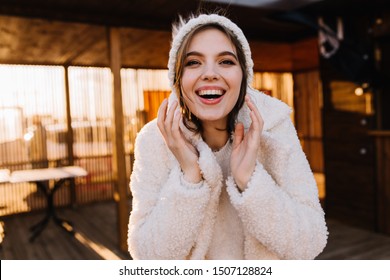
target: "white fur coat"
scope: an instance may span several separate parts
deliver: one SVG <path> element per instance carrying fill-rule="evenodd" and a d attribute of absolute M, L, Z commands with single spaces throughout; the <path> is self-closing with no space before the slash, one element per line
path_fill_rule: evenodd
<path fill-rule="evenodd" d="M 327 229 L 322 208 L 319 203 L 317 186 L 307 160 L 302 150 L 294 127 L 290 119 L 290 108 L 280 101 L 257 91 L 249 90 L 250 96 L 259 109 L 264 121 L 264 126 L 261 138 L 261 146 L 256 167 L 244 193 L 239 192 L 232 177 L 227 178 L 226 186 L 232 205 L 236 208 L 244 228 L 244 259 L 314 259 L 325 247 L 327 240 Z M 154 120 L 146 125 L 138 134 L 135 147 L 135 159 L 130 186 L 133 197 L 133 205 L 130 217 L 128 237 L 129 252 L 134 259 L 204 259 L 209 249 L 221 188 L 225 185 L 222 181 L 222 172 L 210 148 L 199 136 L 195 136 L 182 126 L 186 137 L 189 137 L 199 152 L 199 164 L 204 180 L 201 184 L 192 185 L 184 181 L 179 164 L 166 145 Z M 249 110 L 245 104 L 237 117 L 248 130 L 250 123 Z M 170 102 L 176 98 L 172 93 Z"/>

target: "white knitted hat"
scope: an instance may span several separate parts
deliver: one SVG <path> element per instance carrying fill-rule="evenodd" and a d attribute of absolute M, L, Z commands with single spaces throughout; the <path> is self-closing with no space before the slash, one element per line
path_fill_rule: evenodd
<path fill-rule="evenodd" d="M 179 26 L 177 30 L 173 29 L 173 38 L 169 55 L 168 66 L 168 75 L 171 87 L 173 87 L 174 83 L 175 75 L 175 65 L 176 63 L 178 50 L 187 34 L 197 27 L 201 25 L 213 23 L 218 24 L 224 27 L 233 32 L 233 33 L 241 44 L 242 48 L 244 52 L 246 62 L 245 62 L 247 74 L 247 84 L 250 85 L 252 81 L 253 75 L 253 61 L 251 57 L 251 51 L 248 42 L 241 29 L 234 23 L 226 17 L 215 14 L 205 15 L 207 14 L 203 14 L 199 16 L 191 19 L 185 23 L 183 22 L 181 26 Z"/>

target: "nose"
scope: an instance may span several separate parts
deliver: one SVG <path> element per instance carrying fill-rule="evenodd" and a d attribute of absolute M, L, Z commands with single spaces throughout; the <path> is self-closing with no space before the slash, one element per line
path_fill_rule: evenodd
<path fill-rule="evenodd" d="M 204 80 L 210 80 L 208 81 L 214 80 L 218 80 L 220 76 L 218 72 L 213 65 L 207 65 L 209 66 L 205 66 L 204 71 L 202 74 L 201 79 Z"/>

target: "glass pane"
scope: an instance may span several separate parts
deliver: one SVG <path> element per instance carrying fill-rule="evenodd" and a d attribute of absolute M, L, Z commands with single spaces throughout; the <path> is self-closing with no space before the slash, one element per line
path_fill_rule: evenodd
<path fill-rule="evenodd" d="M 334 81 L 330 83 L 331 93 L 331 100 L 334 109 L 344 111 L 360 113 L 369 115 L 373 114 L 372 93 L 367 87 L 363 85 L 362 88 L 354 83 L 346 81 Z"/>

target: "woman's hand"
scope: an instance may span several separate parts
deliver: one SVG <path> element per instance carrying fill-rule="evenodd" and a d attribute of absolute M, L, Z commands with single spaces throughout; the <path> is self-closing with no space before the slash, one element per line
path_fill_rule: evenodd
<path fill-rule="evenodd" d="M 246 98 L 246 102 L 250 110 L 251 110 L 250 115 L 252 122 L 246 134 L 244 136 L 244 127 L 242 123 L 238 123 L 235 128 L 234 134 L 234 138 L 232 146 L 232 152 L 230 162 L 233 177 L 238 187 L 242 191 L 244 191 L 255 168 L 257 156 L 260 145 L 260 138 L 263 127 L 263 120 L 256 106 L 252 102 L 248 96 Z"/>
<path fill-rule="evenodd" d="M 198 162 L 198 152 L 194 146 L 184 137 L 179 125 L 182 120 L 182 115 L 178 107 L 178 102 L 174 101 L 167 113 L 168 103 L 167 99 L 165 99 L 160 106 L 159 111 L 158 109 L 157 123 L 167 145 L 178 161 L 184 174 L 184 179 L 192 183 L 197 183 L 201 181 L 202 177 Z"/>

